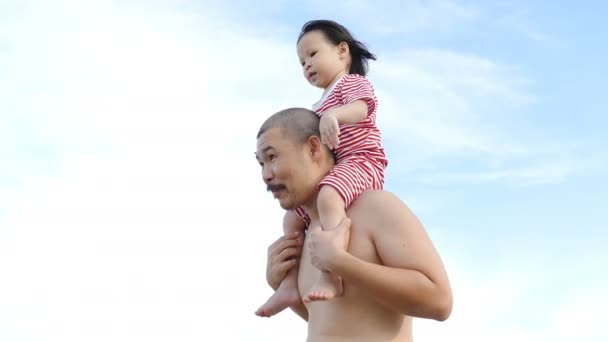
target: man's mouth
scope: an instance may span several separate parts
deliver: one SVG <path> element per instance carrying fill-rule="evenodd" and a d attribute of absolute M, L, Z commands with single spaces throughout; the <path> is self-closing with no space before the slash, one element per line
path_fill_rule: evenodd
<path fill-rule="evenodd" d="M 272 193 L 274 198 L 276 199 L 280 193 L 281 191 L 285 190 L 285 187 L 281 185 L 274 186 L 268 185 L 266 190 Z"/>
<path fill-rule="evenodd" d="M 274 190 L 276 191 L 272 191 L 273 197 L 274 199 L 278 198 L 280 193 L 283 190 Z"/>

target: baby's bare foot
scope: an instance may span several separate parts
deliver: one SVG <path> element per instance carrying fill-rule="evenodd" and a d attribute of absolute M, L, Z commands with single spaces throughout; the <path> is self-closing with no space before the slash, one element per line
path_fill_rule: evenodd
<path fill-rule="evenodd" d="M 255 313 L 257 316 L 264 317 L 270 317 L 282 311 L 292 305 L 295 305 L 300 299 L 300 295 L 298 289 L 294 287 L 281 286 L 267 301 L 267 302 L 258 309 Z"/>
<path fill-rule="evenodd" d="M 318 281 L 313 286 L 308 294 L 303 298 L 303 302 L 308 303 L 314 301 L 320 301 L 329 300 L 333 298 L 338 297 L 342 295 L 343 289 L 341 278 L 330 273 L 326 272 L 322 272 L 320 277 Z"/>

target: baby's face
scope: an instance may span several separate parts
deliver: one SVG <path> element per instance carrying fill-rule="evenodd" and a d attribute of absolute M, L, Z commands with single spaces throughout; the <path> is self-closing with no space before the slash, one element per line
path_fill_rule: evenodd
<path fill-rule="evenodd" d="M 338 46 L 331 43 L 322 31 L 314 30 L 303 35 L 297 45 L 297 52 L 304 76 L 308 82 L 317 87 L 322 88 L 327 88 L 332 82 L 337 74 L 346 69 L 344 59 Z"/>

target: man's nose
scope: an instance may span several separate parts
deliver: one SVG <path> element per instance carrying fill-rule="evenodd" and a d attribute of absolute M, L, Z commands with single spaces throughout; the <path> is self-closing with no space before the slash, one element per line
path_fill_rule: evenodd
<path fill-rule="evenodd" d="M 273 173 L 271 168 L 267 166 L 264 166 L 262 169 L 262 176 L 264 181 L 267 182 L 271 181 L 273 177 Z"/>

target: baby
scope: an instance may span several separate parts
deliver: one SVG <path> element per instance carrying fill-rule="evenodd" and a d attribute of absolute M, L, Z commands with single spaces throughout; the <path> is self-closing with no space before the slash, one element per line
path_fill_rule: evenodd
<path fill-rule="evenodd" d="M 362 43 L 354 39 L 350 32 L 340 24 L 327 20 L 314 20 L 304 25 L 297 41 L 297 52 L 306 80 L 314 86 L 324 90 L 322 97 L 311 109 L 320 116 L 320 130 L 322 142 L 335 152 L 336 163 L 328 175 L 321 181 L 317 202 L 321 228 L 325 230 L 333 230 L 346 216 L 346 209 L 366 189 L 382 189 L 384 182 L 384 171 L 388 164 L 381 142 L 381 134 L 375 123 L 378 103 L 371 84 L 366 77 L 368 60 L 377 59 Z M 297 287 L 298 270 L 295 266 L 288 273 L 275 293 L 255 312 L 258 316 L 269 317 L 300 301 L 300 294 Z M 342 295 L 342 282 L 340 278 L 324 270 L 308 294 L 301 298 L 306 303 L 313 301 L 327 300 Z M 283 230 L 285 234 L 292 234 L 297 231 L 303 232 L 310 225 L 310 219 L 302 207 L 285 213 Z"/>

